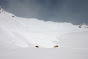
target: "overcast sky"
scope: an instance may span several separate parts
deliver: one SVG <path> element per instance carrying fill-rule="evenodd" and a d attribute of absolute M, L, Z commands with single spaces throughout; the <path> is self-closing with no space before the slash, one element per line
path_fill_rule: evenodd
<path fill-rule="evenodd" d="M 88 25 L 88 0 L 0 0 L 0 4 L 4 10 L 14 14 L 17 16 L 21 17 L 30 18 L 36 18 L 42 20 L 40 19 L 47 21 L 63 22 L 70 22 L 74 24 L 76 24 L 87 23 Z"/>

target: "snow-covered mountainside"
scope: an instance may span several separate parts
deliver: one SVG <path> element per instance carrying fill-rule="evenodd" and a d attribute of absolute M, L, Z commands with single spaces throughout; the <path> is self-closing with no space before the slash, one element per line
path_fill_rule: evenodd
<path fill-rule="evenodd" d="M 88 31 L 83 31 L 85 32 L 79 32 L 69 33 L 59 37 L 60 39 L 59 44 L 63 49 L 63 47 L 66 48 L 73 48 L 80 49 L 84 49 L 88 48 L 87 43 L 88 45 Z"/>
<path fill-rule="evenodd" d="M 61 44 L 58 42 L 59 39 L 62 39 L 63 42 L 63 39 L 65 39 L 65 38 L 67 39 L 70 40 L 67 46 L 69 46 L 70 43 L 72 42 L 73 44 L 75 44 L 75 41 L 77 44 L 78 42 L 80 42 L 80 40 L 85 40 L 85 41 L 83 41 L 83 44 L 86 42 L 87 44 L 88 40 L 85 39 L 88 39 L 88 37 L 86 36 L 87 38 L 84 38 L 85 37 L 85 35 L 88 35 L 88 32 L 87 31 L 88 31 L 88 29 L 87 26 L 83 26 L 81 27 L 79 25 L 74 25 L 70 23 L 58 23 L 58 22 L 51 22 L 51 21 L 48 21 L 47 22 L 42 20 L 39 20 L 34 18 L 30 18 L 28 19 L 28 18 L 21 18 L 21 17 L 17 17 L 14 15 L 5 11 L 2 8 L 0 9 L 0 47 L 3 47 L 6 48 L 7 47 L 8 48 L 9 47 L 9 48 L 18 48 L 18 47 L 31 47 L 32 48 L 36 46 L 39 46 L 39 48 L 52 48 L 57 45 L 59 46 L 60 45 L 61 48 L 63 46 L 63 44 L 65 44 L 66 42 L 62 43 Z M 82 31 L 86 31 L 87 34 L 80 36 L 80 34 L 82 34 L 82 33 L 79 33 L 79 35 L 77 36 L 77 39 L 76 36 L 73 36 L 76 35 L 78 32 L 83 32 L 84 34 L 85 32 Z M 73 34 L 70 35 L 70 34 L 67 33 L 73 33 Z M 72 41 L 71 41 L 71 35 L 72 35 Z M 77 32 L 77 33 L 75 33 L 75 34 L 73 32 Z M 66 35 L 68 38 L 66 38 Z M 69 38 L 68 36 L 70 36 Z M 75 37 L 75 40 L 74 37 Z M 74 47 L 73 45 L 72 46 Z M 81 43 L 79 45 L 81 44 Z M 68 35 L 67 34 L 68 34 Z M 74 35 L 73 35 L 74 34 Z M 62 38 L 63 37 L 63 38 Z M 80 38 L 79 38 L 80 37 Z M 82 38 L 81 37 L 82 37 Z M 81 38 L 81 39 L 80 39 Z M 61 41 L 61 40 L 60 40 Z M 71 42 L 70 42 L 71 41 Z M 77 41 L 77 42 L 76 42 Z M 61 45 L 62 44 L 62 45 Z M 65 46 L 65 45 L 64 45 Z"/>

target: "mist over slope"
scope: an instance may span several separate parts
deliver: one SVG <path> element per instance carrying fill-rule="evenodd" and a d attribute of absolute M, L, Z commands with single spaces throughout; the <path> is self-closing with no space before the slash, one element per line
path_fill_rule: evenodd
<path fill-rule="evenodd" d="M 14 48 L 23 47 L 23 48 L 26 47 L 32 47 L 32 48 L 36 46 L 39 46 L 41 48 L 52 48 L 56 45 L 58 45 L 58 40 L 60 39 L 59 37 L 68 33 L 77 32 L 88 31 L 88 29 L 86 25 L 80 28 L 79 29 L 79 25 L 74 25 L 70 23 L 62 23 L 47 21 L 48 22 L 40 20 L 33 18 L 28 18 L 30 19 L 17 17 L 16 16 L 3 10 L 4 9 L 0 9 L 0 47 Z"/>

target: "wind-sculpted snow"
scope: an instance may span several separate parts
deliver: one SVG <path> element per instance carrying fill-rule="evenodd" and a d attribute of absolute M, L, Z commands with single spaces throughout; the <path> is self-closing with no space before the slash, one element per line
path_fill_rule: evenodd
<path fill-rule="evenodd" d="M 4 9 L 0 14 L 0 41 L 1 43 L 2 41 L 1 46 L 4 45 L 7 47 L 7 45 L 11 47 L 32 47 L 39 46 L 39 48 L 52 48 L 56 45 L 58 45 L 58 40 L 60 39 L 59 37 L 65 34 L 73 32 L 77 32 L 88 31 L 88 28 L 82 27 L 83 28 L 79 28 L 79 25 L 74 25 L 70 23 L 66 23 L 62 22 L 62 23 L 47 21 L 48 22 L 41 20 L 40 20 L 33 18 L 23 18 L 17 17 L 14 15 L 4 11 Z"/>

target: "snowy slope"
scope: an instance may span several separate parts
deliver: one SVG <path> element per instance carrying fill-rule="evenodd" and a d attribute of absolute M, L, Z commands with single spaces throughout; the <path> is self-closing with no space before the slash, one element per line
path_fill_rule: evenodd
<path fill-rule="evenodd" d="M 58 42 L 58 41 L 60 38 L 59 37 L 68 33 L 75 32 L 77 32 L 88 31 L 88 28 L 82 27 L 83 28 L 79 28 L 79 25 L 74 25 L 70 23 L 62 23 L 54 22 L 46 21 L 48 22 L 41 20 L 40 20 L 33 18 L 28 18 L 30 19 L 17 17 L 16 16 L 12 14 L 7 12 L 2 9 L 1 11 L 0 9 L 1 14 L 0 12 L 0 46 L 11 47 L 11 48 L 13 47 L 17 48 L 15 47 L 34 47 L 38 45 L 40 48 L 52 48 L 56 45 L 58 45 L 58 43 L 57 44 L 56 41 Z"/>
<path fill-rule="evenodd" d="M 59 46 L 60 44 L 62 48 L 69 48 L 82 49 L 88 49 L 88 45 L 87 47 L 88 43 L 88 31 L 83 31 L 85 32 L 77 32 L 69 33 L 59 37 L 60 38 L 59 41 Z"/>

